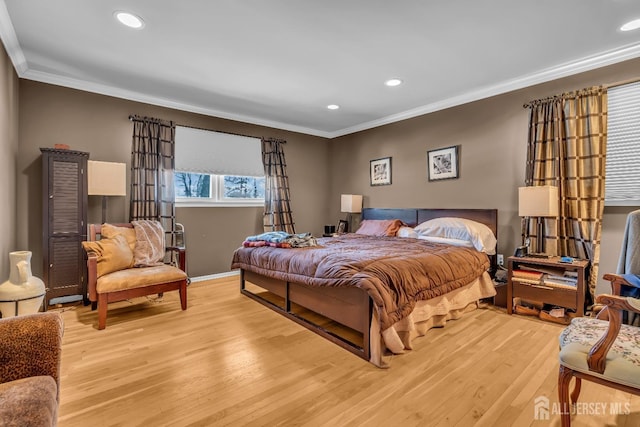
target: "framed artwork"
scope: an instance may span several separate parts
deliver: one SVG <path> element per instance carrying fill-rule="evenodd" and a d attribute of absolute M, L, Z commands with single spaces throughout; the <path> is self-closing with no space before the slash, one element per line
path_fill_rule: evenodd
<path fill-rule="evenodd" d="M 385 185 L 391 185 L 391 157 L 387 157 L 370 161 L 370 186 Z"/>
<path fill-rule="evenodd" d="M 339 234 L 342 234 L 347 232 L 348 230 L 348 222 L 345 220 L 339 220 L 339 221 L 336 232 Z"/>
<path fill-rule="evenodd" d="M 434 150 L 428 151 L 427 156 L 427 164 L 428 180 L 431 181 L 437 180 L 459 178 L 458 146 L 454 146 L 435 150 Z"/>

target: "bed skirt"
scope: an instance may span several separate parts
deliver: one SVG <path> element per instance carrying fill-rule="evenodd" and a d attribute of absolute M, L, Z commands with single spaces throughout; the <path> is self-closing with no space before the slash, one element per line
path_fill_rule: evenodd
<path fill-rule="evenodd" d="M 489 274 L 485 272 L 482 276 L 469 284 L 446 294 L 426 301 L 419 301 L 411 314 L 384 331 L 380 331 L 380 326 L 375 309 L 371 323 L 371 347 L 370 362 L 379 367 L 388 367 L 384 359 L 384 354 L 387 349 L 394 354 L 400 354 L 413 349 L 412 342 L 415 338 L 425 335 L 429 329 L 436 327 L 443 327 L 448 320 L 455 320 L 460 318 L 466 313 L 476 309 L 479 300 L 492 297 L 496 294 L 494 285 Z"/>

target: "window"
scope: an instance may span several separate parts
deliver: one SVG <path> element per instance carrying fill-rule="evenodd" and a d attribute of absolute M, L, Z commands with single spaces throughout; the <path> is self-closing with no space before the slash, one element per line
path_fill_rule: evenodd
<path fill-rule="evenodd" d="M 608 89 L 608 129 L 605 188 L 605 205 L 634 206 L 640 205 L 640 82 L 633 83 Z"/>
<path fill-rule="evenodd" d="M 176 159 L 175 186 L 176 202 L 178 206 L 260 206 L 264 205 L 265 181 L 262 162 L 260 139 L 185 127 L 176 127 Z"/>

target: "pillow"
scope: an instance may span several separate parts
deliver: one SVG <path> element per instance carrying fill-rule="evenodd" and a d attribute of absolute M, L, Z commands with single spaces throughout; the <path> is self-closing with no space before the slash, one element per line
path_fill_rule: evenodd
<path fill-rule="evenodd" d="M 93 242 L 82 241 L 83 248 L 88 252 L 93 252 L 98 255 L 97 262 L 97 276 L 101 277 L 106 274 L 132 267 L 134 261 L 133 254 L 125 238 L 121 235 L 118 235 L 113 238 L 105 238 L 101 240 Z"/>
<path fill-rule="evenodd" d="M 136 237 L 136 243 L 134 251 L 134 266 L 139 267 L 161 265 L 165 255 L 165 235 L 164 230 L 160 222 L 151 220 L 139 220 L 137 221 L 132 221 Z"/>
<path fill-rule="evenodd" d="M 134 228 L 122 227 L 117 226 L 110 224 L 106 223 L 102 225 L 101 234 L 102 238 L 108 238 L 110 239 L 115 237 L 118 235 L 122 235 L 127 242 L 132 252 L 135 250 L 136 238 L 136 234 Z"/>
<path fill-rule="evenodd" d="M 400 227 L 404 224 L 398 219 L 394 219 L 390 220 L 363 220 L 360 225 L 360 226 L 356 232 L 356 234 L 360 234 L 374 236 L 395 236 Z"/>
<path fill-rule="evenodd" d="M 454 246 L 460 246 L 465 247 L 474 248 L 473 243 L 467 240 L 463 240 L 447 238 L 442 237 L 426 236 L 419 236 L 418 234 L 418 239 L 435 243 L 441 243 L 448 244 Z"/>
<path fill-rule="evenodd" d="M 413 228 L 420 236 L 442 237 L 444 238 L 462 240 L 471 242 L 476 250 L 487 253 L 489 255 L 494 255 L 497 241 L 492 231 L 485 225 L 469 219 L 447 217 L 443 217 L 426 221 Z"/>
<path fill-rule="evenodd" d="M 418 238 L 418 234 L 413 228 L 406 226 L 401 226 L 397 232 L 396 235 L 397 237 L 410 238 Z"/>

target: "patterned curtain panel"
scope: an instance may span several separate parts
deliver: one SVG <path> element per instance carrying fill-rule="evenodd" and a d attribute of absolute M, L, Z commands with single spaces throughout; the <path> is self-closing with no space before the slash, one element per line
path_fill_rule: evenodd
<path fill-rule="evenodd" d="M 607 93 L 604 87 L 594 87 L 546 99 L 534 101 L 527 105 L 530 109 L 530 115 L 527 157 L 526 185 L 554 185 L 559 188 L 560 202 L 558 219 L 545 219 L 545 245 L 547 253 L 570 256 L 590 260 L 591 270 L 588 285 L 591 301 L 594 301 L 598 274 L 602 218 L 604 209 L 604 188 L 607 132 Z M 535 236 L 535 225 L 532 220 L 527 226 L 531 235 Z"/>
<path fill-rule="evenodd" d="M 262 153 L 265 175 L 265 204 L 263 220 L 264 231 L 284 231 L 292 234 L 296 232 L 290 205 L 290 194 L 287 174 L 286 173 L 286 164 L 284 152 L 282 146 L 286 141 L 262 138 Z"/>
<path fill-rule="evenodd" d="M 152 118 L 132 116 L 133 128 L 131 175 L 130 221 L 143 219 L 160 221 L 165 231 L 175 231 L 175 203 L 174 182 L 175 128 L 174 123 Z"/>

